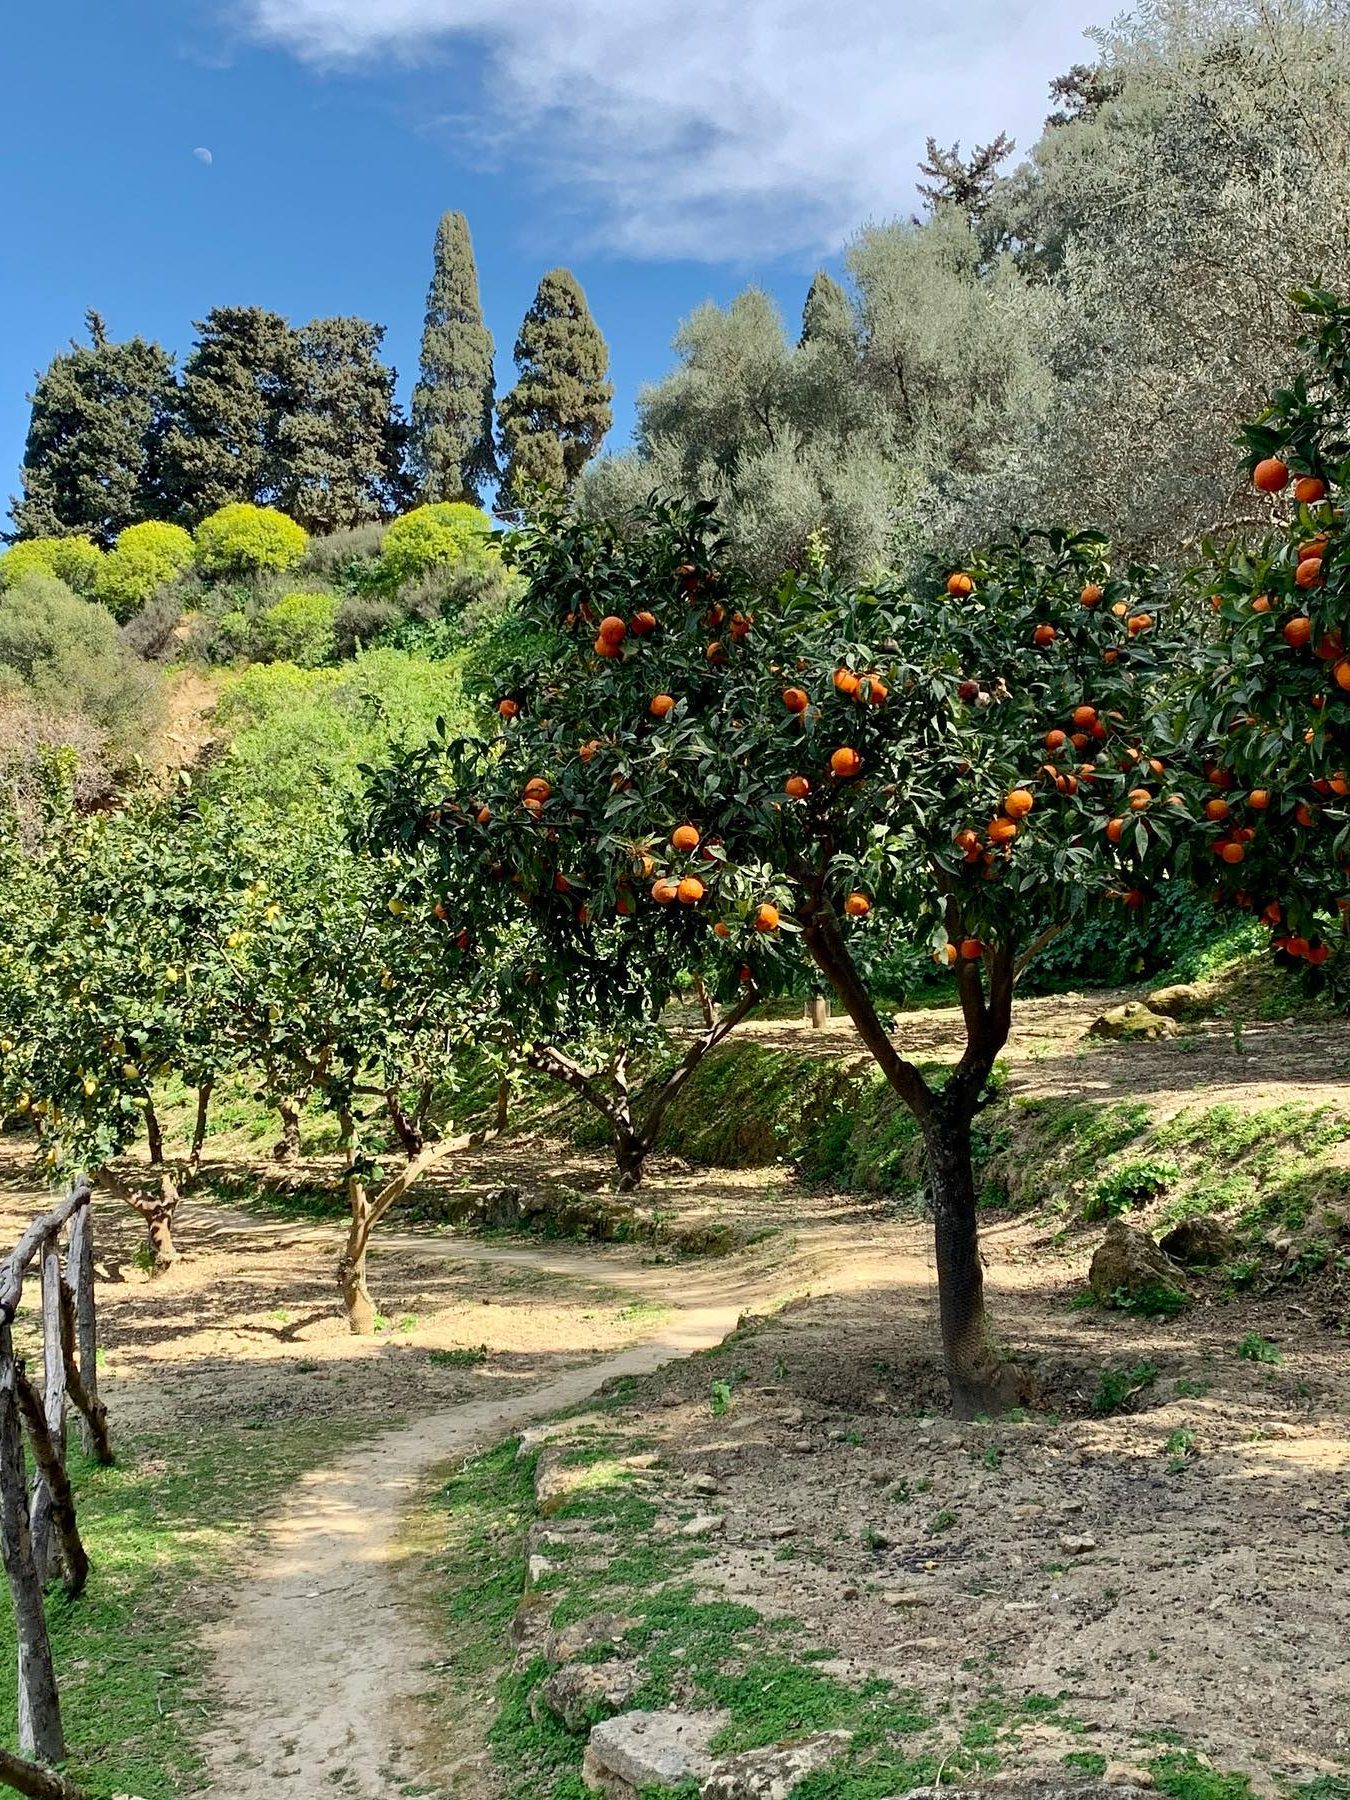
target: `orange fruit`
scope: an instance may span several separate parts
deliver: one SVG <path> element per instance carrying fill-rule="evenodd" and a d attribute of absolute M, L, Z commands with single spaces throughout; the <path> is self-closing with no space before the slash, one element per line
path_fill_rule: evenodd
<path fill-rule="evenodd" d="M 526 782 L 523 792 L 524 797 L 547 801 L 552 795 L 551 785 L 545 778 L 535 777 Z"/>
<path fill-rule="evenodd" d="M 715 665 L 720 665 L 726 663 L 726 651 L 721 641 L 713 641 L 708 644 L 706 651 L 706 658 L 709 663 Z"/>
<path fill-rule="evenodd" d="M 1043 742 L 1046 749 L 1052 751 L 1057 751 L 1063 748 L 1068 741 L 1066 733 L 1058 729 L 1053 729 L 1044 735 Z"/>
<path fill-rule="evenodd" d="M 999 816 L 992 821 L 987 832 L 990 843 L 1001 845 L 1010 843 L 1018 836 L 1018 826 L 1011 817 Z"/>
<path fill-rule="evenodd" d="M 704 885 L 697 877 L 687 876 L 679 881 L 677 891 L 678 900 L 682 903 L 688 905 L 696 904 L 703 898 L 705 890 Z"/>
<path fill-rule="evenodd" d="M 1216 594 L 1211 597 L 1210 604 L 1211 610 L 1215 612 L 1221 611 L 1223 603 L 1223 599 L 1221 595 Z"/>
<path fill-rule="evenodd" d="M 1270 801 L 1270 794 L 1268 790 L 1262 789 L 1254 789 L 1247 796 L 1247 804 L 1252 810 L 1263 811 L 1268 808 Z"/>
<path fill-rule="evenodd" d="M 867 896 L 859 892 L 853 892 L 846 897 L 844 908 L 846 915 L 851 918 L 861 918 L 867 916 L 871 908 L 871 903 Z"/>
<path fill-rule="evenodd" d="M 945 589 L 950 597 L 961 598 L 969 597 L 974 591 L 974 581 L 969 575 L 962 572 L 956 572 L 949 577 Z"/>
<path fill-rule="evenodd" d="M 722 939 L 726 939 L 730 937 L 730 929 L 724 921 L 719 921 L 714 924 L 713 929 L 714 935 Z"/>
<path fill-rule="evenodd" d="M 1054 642 L 1057 635 L 1055 628 L 1047 623 L 1038 624 L 1033 633 L 1033 643 L 1039 647 L 1047 647 Z"/>
<path fill-rule="evenodd" d="M 677 899 L 679 890 L 679 884 L 667 878 L 660 878 L 653 883 L 650 890 L 652 899 L 659 905 L 669 905 Z"/>
<path fill-rule="evenodd" d="M 556 872 L 553 883 L 554 890 L 559 893 L 565 893 L 569 891 L 571 885 L 569 880 L 566 875 L 561 872 Z"/>
<path fill-rule="evenodd" d="M 517 717 L 520 710 L 519 703 L 512 699 L 507 698 L 499 701 L 496 708 L 500 717 L 507 720 Z"/>
<path fill-rule="evenodd" d="M 982 941 L 977 938 L 972 937 L 962 940 L 960 945 L 959 952 L 961 958 L 968 961 L 978 960 L 983 954 L 984 948 Z"/>
<path fill-rule="evenodd" d="M 1338 771 L 1330 780 L 1329 785 L 1333 793 L 1342 797 L 1350 794 L 1350 775 L 1345 771 Z"/>
<path fill-rule="evenodd" d="M 785 781 L 785 792 L 794 799 L 803 799 L 809 794 L 810 788 L 809 780 L 805 777 L 800 775 L 792 775 Z"/>
<path fill-rule="evenodd" d="M 1083 587 L 1080 596 L 1081 604 L 1088 608 L 1097 606 L 1105 595 L 1102 587 L 1094 583 L 1089 583 Z"/>
<path fill-rule="evenodd" d="M 649 713 L 659 719 L 664 719 L 672 712 L 676 704 L 675 699 L 668 694 L 660 693 L 653 698 L 649 704 Z"/>
<path fill-rule="evenodd" d="M 841 694 L 852 697 L 857 695 L 861 684 L 861 679 L 856 673 L 846 668 L 842 667 L 836 670 L 833 679 L 835 689 Z"/>
<path fill-rule="evenodd" d="M 1325 482 L 1316 477 L 1304 476 L 1296 481 L 1294 489 L 1295 500 L 1302 505 L 1315 505 L 1326 497 L 1327 487 Z"/>
<path fill-rule="evenodd" d="M 1113 817 L 1105 823 L 1105 834 L 1109 842 L 1113 844 L 1120 844 L 1126 822 L 1123 818 Z"/>
<path fill-rule="evenodd" d="M 1271 603 L 1269 595 L 1263 594 L 1254 598 L 1251 603 L 1251 610 L 1257 613 L 1268 613 L 1271 609 Z"/>
<path fill-rule="evenodd" d="M 631 630 L 635 636 L 644 636 L 649 634 L 657 628 L 658 621 L 655 615 L 649 610 L 642 610 L 635 614 L 631 623 Z"/>
<path fill-rule="evenodd" d="M 1097 712 L 1095 708 L 1085 704 L 1074 709 L 1072 716 L 1073 723 L 1082 728 L 1091 727 L 1097 720 Z"/>
<path fill-rule="evenodd" d="M 1142 788 L 1137 788 L 1130 791 L 1127 797 L 1131 810 L 1140 811 L 1146 810 L 1151 803 L 1152 796 L 1149 790 Z"/>
<path fill-rule="evenodd" d="M 1350 691 L 1350 660 L 1343 658 L 1334 665 L 1333 673 L 1339 687 L 1346 691 Z"/>
<path fill-rule="evenodd" d="M 620 657 L 622 653 L 622 641 L 598 637 L 594 640 L 593 649 L 595 654 L 602 659 L 612 659 Z"/>
<path fill-rule="evenodd" d="M 1129 609 L 1126 602 L 1122 601 L 1115 603 L 1112 607 L 1112 615 L 1118 618 L 1124 618 L 1127 614 Z"/>
<path fill-rule="evenodd" d="M 1024 788 L 1011 791 L 1004 799 L 1004 812 L 1010 819 L 1017 820 L 1025 817 L 1034 807 L 1034 796 Z"/>
<path fill-rule="evenodd" d="M 1240 864 L 1244 860 L 1245 852 L 1241 844 L 1230 841 L 1222 845 L 1219 852 L 1222 860 L 1226 863 L 1232 865 Z"/>
<path fill-rule="evenodd" d="M 884 682 L 874 675 L 863 678 L 861 698 L 865 698 L 871 705 L 882 705 L 888 697 L 889 690 Z"/>
<path fill-rule="evenodd" d="M 784 705 L 790 713 L 800 714 L 806 711 L 810 703 L 809 696 L 806 691 L 798 687 L 789 687 L 783 691 L 782 697 Z"/>
<path fill-rule="evenodd" d="M 1312 589 L 1321 585 L 1323 576 L 1323 562 L 1321 557 L 1307 557 L 1298 564 L 1295 576 L 1296 585 L 1303 590 Z"/>
<path fill-rule="evenodd" d="M 1343 655 L 1343 642 L 1341 630 L 1334 629 L 1320 637 L 1314 652 L 1320 659 L 1334 662 Z"/>
<path fill-rule="evenodd" d="M 731 625 L 731 634 L 734 639 L 743 639 L 749 634 L 753 620 L 753 615 L 748 615 L 737 612 L 733 614 Z"/>
<path fill-rule="evenodd" d="M 1295 810 L 1295 818 L 1299 825 L 1305 828 L 1312 828 L 1316 823 L 1316 816 L 1310 807 L 1305 803 L 1300 803 Z"/>
<path fill-rule="evenodd" d="M 1136 635 L 1151 628 L 1154 622 L 1152 616 L 1146 613 L 1138 613 L 1129 617 L 1127 621 L 1127 628 L 1132 635 Z"/>
<path fill-rule="evenodd" d="M 1285 641 L 1291 648 L 1302 649 L 1311 642 L 1313 628 L 1311 620 L 1305 615 L 1296 615 L 1284 623 L 1282 634 Z"/>
<path fill-rule="evenodd" d="M 779 928 L 780 916 L 777 907 L 770 903 L 763 903 L 757 908 L 753 921 L 754 929 L 761 934 L 771 934 Z"/>
<path fill-rule="evenodd" d="M 840 747 L 833 752 L 830 759 L 830 770 L 836 778 L 845 779 L 857 776 L 863 764 L 859 753 L 851 747 Z"/>
<path fill-rule="evenodd" d="M 1205 802 L 1203 809 L 1205 816 L 1212 821 L 1217 822 L 1228 818 L 1231 811 L 1229 803 L 1221 798 L 1215 797 Z"/>
<path fill-rule="evenodd" d="M 700 835 L 697 829 L 689 823 L 676 828 L 671 837 L 671 843 L 676 850 L 682 852 L 691 852 L 698 847 Z"/>
<path fill-rule="evenodd" d="M 488 824 L 493 816 L 490 807 L 485 805 L 478 810 L 476 817 L 476 822 L 482 825 Z"/>
<path fill-rule="evenodd" d="M 1315 558 L 1324 558 L 1330 546 L 1330 541 L 1325 535 L 1301 544 L 1299 548 L 1298 555 L 1300 561 Z"/>
<path fill-rule="evenodd" d="M 1264 459 L 1256 465 L 1252 479 L 1258 490 L 1272 494 L 1282 491 L 1289 483 L 1289 470 L 1283 461 L 1273 457 Z"/>
<path fill-rule="evenodd" d="M 616 644 L 622 643 L 627 634 L 627 625 L 623 619 L 615 615 L 608 615 L 601 620 L 597 636 L 609 643 Z"/>
<path fill-rule="evenodd" d="M 582 761 L 589 764 L 593 759 L 599 747 L 599 741 L 594 738 L 585 742 L 579 747 L 578 754 Z"/>

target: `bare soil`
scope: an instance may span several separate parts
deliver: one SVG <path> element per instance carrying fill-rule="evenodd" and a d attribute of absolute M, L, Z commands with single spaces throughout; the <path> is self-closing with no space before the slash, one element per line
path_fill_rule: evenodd
<path fill-rule="evenodd" d="M 724 1335 L 741 1312 L 788 1304 L 738 1344 L 734 1405 L 725 1418 L 709 1415 L 706 1364 L 676 1362 L 629 1417 L 675 1465 L 716 1477 L 727 1528 L 707 1581 L 767 1611 L 791 1611 L 853 1671 L 885 1673 L 939 1707 L 996 1676 L 1008 1693 L 1065 1693 L 1093 1748 L 1138 1763 L 1142 1732 L 1170 1731 L 1272 1792 L 1278 1778 L 1350 1770 L 1345 1654 L 1350 1622 L 1350 1349 L 1299 1296 L 1209 1305 L 1165 1324 L 1069 1307 L 1080 1278 L 1026 1223 L 997 1223 L 984 1240 L 1000 1334 L 1035 1363 L 1042 1392 L 1034 1417 L 992 1427 L 948 1422 L 935 1363 L 936 1282 L 927 1230 L 855 1198 L 805 1192 L 781 1168 L 728 1177 L 670 1162 L 653 1167 L 649 1203 L 777 1226 L 777 1235 L 722 1263 L 675 1264 L 638 1251 L 511 1243 L 405 1228 L 379 1238 L 371 1280 L 390 1327 L 369 1340 L 347 1335 L 332 1286 L 339 1227 L 288 1223 L 193 1202 L 182 1222 L 183 1261 L 154 1283 L 135 1264 L 140 1222 L 104 1202 L 97 1219 L 104 1386 L 116 1417 L 161 1422 L 359 1416 L 384 1434 L 303 1482 L 273 1522 L 210 1640 L 221 1712 L 207 1742 L 215 1796 L 382 1795 L 418 1774 L 418 1698 L 438 1649 L 400 1582 L 400 1526 L 431 1472 L 591 1389 L 610 1373 L 654 1366 Z M 1157 1045 L 1086 1049 L 1081 1035 L 1109 995 L 1024 1002 L 1008 1060 L 1014 1092 L 1154 1097 L 1166 1109 L 1231 1097 L 1244 1106 L 1343 1098 L 1350 1031 L 1321 1028 L 1209 1026 Z M 604 1176 L 604 1161 L 535 1139 L 457 1173 L 470 1184 L 554 1176 L 588 1187 Z M 0 1149 L 0 1234 L 10 1239 L 40 1203 L 10 1146 Z M 1102 1371 L 1143 1361 L 1158 1371 L 1124 1414 L 1091 1410 Z M 956 1019 L 936 1011 L 899 1020 L 899 1041 L 921 1057 L 952 1054 Z M 851 1054 L 857 1040 L 837 1021 L 827 1033 L 760 1024 L 753 1035 L 813 1054 Z M 1279 1346 L 1278 1364 L 1241 1360 L 1235 1347 L 1252 1330 Z M 1023 1749 L 1051 1763 L 1069 1748 L 1050 1722 Z M 1163 1447 L 1181 1429 L 1195 1438 L 1180 1462 Z"/>

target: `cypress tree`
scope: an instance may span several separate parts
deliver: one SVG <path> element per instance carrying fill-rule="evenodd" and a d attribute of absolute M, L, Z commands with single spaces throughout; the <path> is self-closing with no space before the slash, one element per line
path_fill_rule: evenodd
<path fill-rule="evenodd" d="M 492 337 L 483 320 L 477 274 L 467 222 L 463 213 L 446 212 L 438 226 L 421 349 L 420 377 L 413 396 L 411 437 L 413 462 L 424 502 L 467 500 L 479 504 L 483 485 L 496 479 L 497 467 L 493 434 L 494 374 Z"/>
<path fill-rule="evenodd" d="M 277 499 L 282 509 L 311 532 L 320 534 L 389 516 L 403 499 L 402 462 L 407 430 L 394 403 L 395 371 L 380 360 L 385 328 L 354 316 L 312 320 L 296 333 L 289 409 L 278 429 L 280 484 Z"/>
<path fill-rule="evenodd" d="M 608 354 L 604 339 L 589 312 L 583 290 L 569 270 L 556 269 L 544 275 L 517 339 L 514 354 L 519 380 L 498 406 L 506 466 L 503 485 L 507 501 L 517 505 L 530 486 L 539 485 L 554 489 L 570 489 L 588 460 L 596 453 L 612 422 L 612 385 L 607 378 Z"/>
<path fill-rule="evenodd" d="M 259 307 L 218 307 L 196 324 L 198 337 L 184 367 L 177 418 L 167 443 L 168 475 L 176 510 L 191 523 L 231 502 L 274 503 L 284 484 L 281 451 L 281 424 L 295 406 L 294 389 L 298 348 L 296 334 L 282 316 Z"/>
<path fill-rule="evenodd" d="M 803 308 L 802 327 L 799 343 L 804 346 L 813 342 L 836 343 L 852 337 L 852 315 L 847 293 L 827 272 L 820 270 L 814 276 Z"/>
<path fill-rule="evenodd" d="M 162 507 L 162 448 L 175 395 L 172 358 L 160 347 L 137 336 L 123 343 L 110 343 L 101 315 L 91 310 L 85 317 L 91 341 L 57 355 L 36 382 L 22 471 L 22 496 L 12 503 L 13 519 L 21 537 L 86 533 L 106 547 L 125 526 L 156 516 Z"/>

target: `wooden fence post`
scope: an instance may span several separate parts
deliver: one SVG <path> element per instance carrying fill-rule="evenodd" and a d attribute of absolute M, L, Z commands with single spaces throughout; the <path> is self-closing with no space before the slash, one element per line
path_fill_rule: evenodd
<path fill-rule="evenodd" d="M 23 1430 L 17 1402 L 17 1375 L 10 1325 L 0 1323 L 0 1547 L 12 1594 L 18 1652 L 19 1718 L 19 1747 L 22 1754 L 52 1763 L 64 1760 L 65 1746 L 57 1689 L 43 1607 L 42 1580 L 34 1562 L 29 1525 L 29 1502 L 23 1445 Z"/>
<path fill-rule="evenodd" d="M 98 1413 L 97 1343 L 94 1285 L 94 1245 L 92 1207 L 91 1202 L 77 1211 L 71 1223 L 67 1267 L 69 1283 L 74 1302 L 75 1362 L 88 1404 L 87 1412 Z M 86 1417 L 82 1423 L 82 1437 L 86 1450 L 103 1461 L 111 1461 L 111 1451 L 105 1454 L 106 1432 L 104 1428 L 102 1447 L 92 1417 Z"/>
<path fill-rule="evenodd" d="M 44 1372 L 43 1407 L 48 1438 L 56 1458 L 64 1463 L 66 1444 L 65 1411 L 65 1361 L 62 1352 L 61 1303 L 61 1263 L 58 1232 L 53 1232 L 42 1246 L 40 1270 Z M 53 1496 L 51 1484 L 39 1462 L 34 1482 L 30 1519 L 33 1560 L 40 1579 L 45 1583 L 59 1570 L 59 1548 L 51 1530 Z"/>

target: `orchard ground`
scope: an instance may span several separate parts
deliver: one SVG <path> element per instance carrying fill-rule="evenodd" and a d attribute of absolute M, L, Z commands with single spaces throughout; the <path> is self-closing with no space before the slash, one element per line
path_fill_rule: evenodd
<path fill-rule="evenodd" d="M 635 1619 L 657 1702 L 730 1705 L 732 1742 L 746 1745 L 859 1719 L 889 1682 L 876 1745 L 864 1730 L 831 1796 L 866 1797 L 980 1772 L 1125 1770 L 1189 1800 L 1309 1788 L 1324 1799 L 1350 1791 L 1343 1646 L 1350 1637 L 1350 1290 L 1342 1258 L 1284 1280 L 1301 1227 L 1289 1195 L 1330 1194 L 1350 1156 L 1350 1028 L 1247 1016 L 1220 992 L 1210 1014 L 1159 1044 L 1100 1044 L 1083 1033 L 1114 995 L 1021 1002 L 987 1164 L 1020 1208 L 991 1206 L 983 1225 L 993 1309 L 1002 1337 L 1039 1371 L 1037 1408 L 993 1424 L 948 1421 L 935 1345 L 936 1287 L 928 1229 L 906 1200 L 799 1179 L 785 1161 L 728 1171 L 656 1156 L 644 1207 L 743 1226 L 747 1246 L 728 1257 L 674 1262 L 647 1248 L 556 1243 L 399 1222 L 377 1239 L 371 1274 L 383 1328 L 364 1341 L 345 1333 L 332 1278 L 341 1224 L 275 1198 L 263 1210 L 199 1196 L 184 1207 L 181 1263 L 152 1284 L 138 1263 L 139 1222 L 102 1202 L 98 1222 L 104 1387 L 119 1430 L 120 1468 L 79 1474 L 95 1573 L 88 1597 L 54 1616 L 74 1768 L 96 1796 L 443 1793 L 479 1800 L 575 1794 L 584 1737 L 530 1723 L 526 1702 L 541 1670 L 513 1670 L 504 1627 L 520 1596 L 530 1466 L 492 1448 L 542 1412 L 581 1407 L 608 1376 L 578 1456 L 603 1471 L 588 1506 L 615 1577 L 563 1568 L 558 1607 L 597 1603 Z M 1103 1226 L 1082 1223 L 1083 1200 L 1129 1159 L 1170 1163 L 1169 1190 L 1138 1215 L 1150 1225 L 1192 1201 L 1269 1212 L 1269 1254 L 1193 1280 L 1190 1310 L 1161 1320 L 1083 1304 L 1086 1265 Z M 531 1130 L 442 1174 L 447 1193 L 559 1179 L 584 1190 L 607 1180 L 604 1154 Z M 765 1058 L 851 1058 L 852 1031 L 764 1020 L 742 1035 Z M 896 1040 L 920 1061 L 940 1063 L 956 1050 L 957 1020 L 940 1009 L 899 1017 Z M 4 1230 L 12 1239 L 37 1202 L 12 1143 L 5 1151 Z M 268 1174 L 239 1132 L 212 1143 L 236 1195 Z M 694 1512 L 717 1520 L 692 1544 L 677 1523 Z"/>

